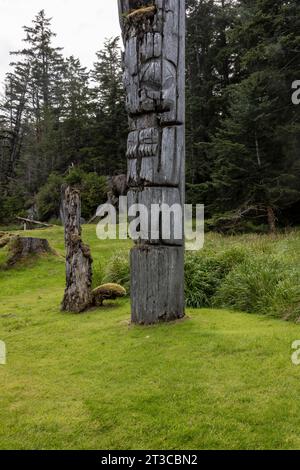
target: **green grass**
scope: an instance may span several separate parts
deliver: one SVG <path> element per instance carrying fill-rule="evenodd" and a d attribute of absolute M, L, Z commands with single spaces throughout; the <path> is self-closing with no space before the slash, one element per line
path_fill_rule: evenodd
<path fill-rule="evenodd" d="M 46 237 L 61 256 L 38 259 L 12 270 L 0 270 L 0 339 L 6 341 L 8 352 L 7 366 L 0 366 L 0 449 L 262 449 L 300 449 L 300 368 L 291 364 L 291 343 L 300 338 L 300 325 L 255 315 L 218 310 L 188 310 L 187 320 L 167 325 L 144 328 L 129 326 L 130 308 L 128 300 L 119 301 L 81 315 L 61 314 L 59 308 L 64 286 L 63 233 L 60 227 L 33 233 Z M 234 243 L 259 244 L 266 247 L 275 244 L 278 250 L 285 250 L 288 257 L 299 256 L 300 236 L 293 234 L 271 239 L 253 236 L 233 238 L 209 236 L 207 240 L 208 248 L 219 250 Z M 93 226 L 84 230 L 85 240 L 90 244 L 96 264 L 104 266 L 115 252 L 130 247 L 130 242 L 97 241 Z M 0 262 L 4 262 L 5 250 L 0 250 Z"/>

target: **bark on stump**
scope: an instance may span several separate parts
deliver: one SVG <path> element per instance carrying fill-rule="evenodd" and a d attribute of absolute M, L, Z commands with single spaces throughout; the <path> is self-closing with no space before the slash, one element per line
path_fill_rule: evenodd
<path fill-rule="evenodd" d="M 91 290 L 92 282 L 92 259 L 89 247 L 82 242 L 81 235 L 81 227 L 80 223 L 81 213 L 81 207 L 80 194 L 78 190 L 68 187 L 65 191 L 64 211 L 65 219 L 65 236 L 66 258 L 66 287 L 61 309 L 64 311 L 79 313 L 85 311 L 92 303 L 92 294 Z"/>
<path fill-rule="evenodd" d="M 127 156 L 128 160 L 128 204 L 143 203 L 150 213 L 151 204 L 179 204 L 184 208 L 185 177 L 185 0 L 118 0 L 121 26 L 124 44 L 124 81 L 127 97 L 126 106 L 129 117 L 130 132 L 128 138 Z M 132 321 L 136 323 L 147 324 L 173 320 L 183 317 L 185 309 L 184 294 L 184 233 L 179 241 L 174 236 L 174 224 L 171 225 L 171 238 L 160 236 L 158 240 L 153 240 L 150 234 L 137 242 L 137 246 L 131 251 L 131 285 Z M 162 234 L 162 220 L 158 222 L 157 233 Z"/>
<path fill-rule="evenodd" d="M 38 238 L 24 237 L 17 236 L 11 238 L 9 244 L 9 258 L 7 262 L 7 266 L 12 266 L 18 262 L 27 258 L 33 255 L 51 254 L 55 254 L 55 253 L 50 246 L 47 240 Z"/>

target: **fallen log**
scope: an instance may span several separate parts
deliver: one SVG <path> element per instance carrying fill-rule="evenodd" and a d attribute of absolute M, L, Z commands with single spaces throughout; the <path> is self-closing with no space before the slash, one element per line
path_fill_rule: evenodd
<path fill-rule="evenodd" d="M 31 219 L 20 217 L 16 217 L 16 219 L 21 221 L 26 224 L 29 224 L 40 225 L 44 227 L 50 228 L 54 226 L 53 225 Z"/>

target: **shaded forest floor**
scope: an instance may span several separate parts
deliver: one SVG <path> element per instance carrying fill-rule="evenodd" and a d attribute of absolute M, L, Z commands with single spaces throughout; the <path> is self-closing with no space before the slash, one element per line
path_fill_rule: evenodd
<path fill-rule="evenodd" d="M 187 319 L 177 323 L 146 328 L 129 326 L 130 309 L 128 299 L 111 303 L 82 315 L 61 314 L 59 308 L 64 286 L 64 258 L 57 256 L 34 260 L 11 270 L 0 270 L 0 339 L 6 342 L 8 352 L 7 365 L 0 367 L 1 404 L 0 409 L 0 449 L 270 449 L 300 449 L 300 368 L 291 364 L 292 343 L 300 338 L 300 326 L 266 317 L 222 310 L 187 310 Z M 91 245 L 96 270 L 99 263 L 104 264 L 122 247 L 128 249 L 130 242 L 109 241 L 105 242 L 96 240 L 95 227 L 87 227 L 84 232 L 85 240 Z M 300 237 L 287 235 L 268 240 L 266 236 L 256 240 L 255 236 L 236 237 L 246 243 L 274 243 L 292 257 L 299 256 Z M 63 256 L 63 232 L 61 228 L 26 233 L 47 238 L 59 254 Z M 207 243 L 219 247 L 235 240 L 212 235 L 208 237 Z M 0 263 L 5 261 L 5 250 L 0 250 Z"/>

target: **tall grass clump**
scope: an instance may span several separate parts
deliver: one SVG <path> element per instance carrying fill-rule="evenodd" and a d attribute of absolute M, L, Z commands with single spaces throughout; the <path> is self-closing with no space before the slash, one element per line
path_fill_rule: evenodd
<path fill-rule="evenodd" d="M 98 261 L 98 262 L 93 264 L 93 288 L 95 288 L 99 286 L 104 283 L 105 275 L 105 270 L 102 263 Z"/>
<path fill-rule="evenodd" d="M 269 309 L 269 313 L 273 316 L 279 317 L 285 320 L 290 320 L 299 322 L 300 316 L 300 273 L 298 269 L 291 269 L 285 279 L 279 282 L 270 299 Z"/>
<path fill-rule="evenodd" d="M 270 255 L 253 253 L 251 257 L 247 259 L 229 273 L 224 280 L 219 286 L 212 301 L 213 306 L 254 313 L 264 314 L 291 319 L 295 319 L 299 317 L 300 299 L 300 271 L 294 268 L 289 264 L 279 255 Z"/>
<path fill-rule="evenodd" d="M 217 290 L 231 270 L 243 262 L 249 255 L 247 248 L 241 246 L 237 246 L 221 252 L 217 254 L 211 251 L 207 252 L 205 250 L 197 254 L 193 253 L 187 254 L 185 265 L 185 287 L 186 303 L 188 307 L 197 308 L 208 307 L 212 307 L 212 301 Z"/>
<path fill-rule="evenodd" d="M 129 255 L 127 251 L 120 251 L 113 256 L 107 265 L 104 271 L 105 273 L 103 281 L 105 283 L 112 283 L 119 284 L 126 289 L 128 294 L 130 290 L 130 272 L 129 259 Z"/>

